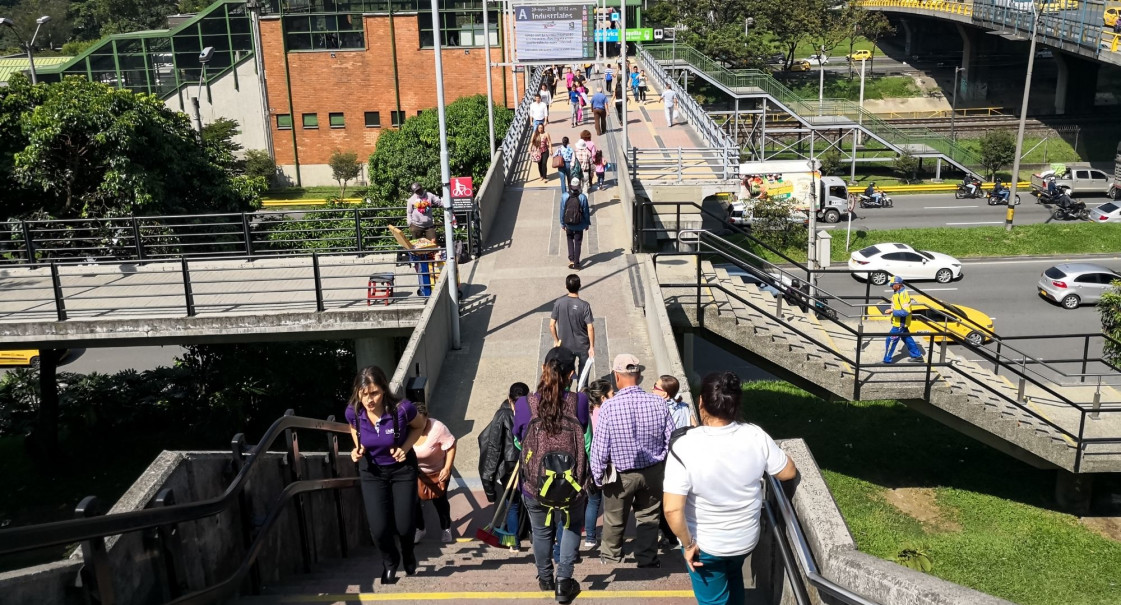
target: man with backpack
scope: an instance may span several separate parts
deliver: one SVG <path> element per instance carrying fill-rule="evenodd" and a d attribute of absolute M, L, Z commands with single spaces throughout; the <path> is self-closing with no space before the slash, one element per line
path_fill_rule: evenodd
<path fill-rule="evenodd" d="M 621 562 L 623 557 L 623 533 L 630 510 L 634 509 L 636 534 L 633 550 L 638 568 L 661 567 L 658 555 L 658 539 L 662 502 L 664 466 L 670 438 L 675 426 L 664 400 L 639 388 L 643 367 L 635 356 L 621 353 L 613 361 L 612 369 L 617 389 L 609 404 L 600 409 L 590 453 L 592 475 L 596 484 L 603 487 L 603 523 L 601 560 L 604 564 Z"/>
<path fill-rule="evenodd" d="M 568 247 L 569 268 L 576 270 L 581 269 L 581 250 L 584 233 L 590 226 L 590 212 L 586 195 L 581 192 L 581 184 L 580 179 L 573 177 L 570 182 L 570 189 L 562 197 L 560 220 L 561 228 L 565 231 Z"/>
<path fill-rule="evenodd" d="M 584 437 L 590 418 L 587 395 L 568 392 L 575 370 L 575 357 L 568 348 L 557 346 L 549 351 L 542 366 L 540 386 L 536 392 L 517 400 L 514 407 L 514 433 L 521 443 L 521 474 L 523 500 L 530 519 L 534 556 L 540 590 L 555 592 L 556 600 L 563 605 L 571 602 L 580 592 L 580 586 L 572 577 L 580 541 L 579 531 L 586 501 L 587 457 Z M 554 579 L 553 542 L 561 543 Z"/>

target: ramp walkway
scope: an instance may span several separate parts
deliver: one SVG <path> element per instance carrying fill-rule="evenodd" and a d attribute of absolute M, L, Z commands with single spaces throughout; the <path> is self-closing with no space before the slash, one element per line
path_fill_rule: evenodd
<path fill-rule="evenodd" d="M 659 73 L 660 78 L 665 79 L 665 69 L 686 70 L 704 79 L 734 99 L 760 100 L 764 102 L 762 113 L 764 129 L 768 109 L 781 111 L 804 127 L 816 132 L 858 131 L 896 153 L 907 153 L 916 157 L 927 157 L 943 160 L 965 172 L 976 172 L 980 165 L 979 158 L 947 137 L 923 128 L 896 128 L 855 103 L 841 99 L 806 99 L 799 96 L 770 75 L 759 70 L 731 70 L 688 45 L 643 45 L 639 52 L 639 59 L 648 71 Z"/>
<path fill-rule="evenodd" d="M 907 363 L 905 352 L 897 351 L 896 364 L 881 363 L 888 323 L 869 319 L 865 307 L 885 301 L 846 300 L 821 290 L 799 293 L 790 285 L 794 279 L 807 280 L 806 273 L 773 265 L 718 236 L 697 231 L 696 251 L 659 255 L 656 272 L 673 320 L 691 330 L 700 328 L 749 353 L 763 367 L 823 397 L 851 400 L 898 399 L 966 434 L 1035 465 L 1081 473 L 1121 471 L 1121 393 L 1108 385 L 1049 379 L 1007 350 L 1001 356 L 999 335 L 989 333 L 990 343 L 971 347 L 959 336 L 942 337 L 947 333 L 917 333 L 915 339 L 925 351 L 923 363 Z M 787 296 L 776 296 L 712 263 L 711 257 L 738 265 L 775 287 Z M 958 345 L 972 357 L 989 361 L 982 367 L 946 345 Z"/>

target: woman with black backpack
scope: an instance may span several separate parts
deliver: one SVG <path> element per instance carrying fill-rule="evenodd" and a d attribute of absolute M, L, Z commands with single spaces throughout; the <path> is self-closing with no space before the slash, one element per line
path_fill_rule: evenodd
<path fill-rule="evenodd" d="M 386 373 L 375 365 L 360 370 L 354 381 L 352 393 L 345 412 L 354 444 L 350 459 L 358 463 L 362 494 L 372 538 L 381 552 L 383 569 L 380 577 L 383 584 L 395 584 L 397 570 L 403 565 L 406 575 L 415 575 L 417 568 L 414 546 L 415 512 L 418 505 L 418 462 L 413 448 L 428 420 L 411 401 L 396 398 L 390 390 Z"/>
<path fill-rule="evenodd" d="M 523 502 L 530 518 L 534 556 L 541 590 L 554 592 L 557 601 L 563 605 L 571 602 L 580 592 L 579 585 L 572 577 L 580 542 L 580 527 L 583 520 L 588 478 L 587 452 L 584 437 L 589 421 L 588 400 L 585 394 L 568 392 L 575 370 L 575 355 L 565 347 L 554 347 L 546 356 L 537 391 L 516 401 L 514 413 L 514 433 L 521 443 L 521 470 Z M 553 541 L 560 541 L 560 555 L 554 580 Z"/>
<path fill-rule="evenodd" d="M 587 197 L 581 190 L 581 182 L 578 177 L 574 177 L 569 181 L 570 188 L 563 194 L 561 199 L 560 224 L 566 235 L 569 263 L 569 269 L 577 270 L 581 269 L 581 258 L 582 242 L 585 231 L 590 228 L 590 210 Z"/>

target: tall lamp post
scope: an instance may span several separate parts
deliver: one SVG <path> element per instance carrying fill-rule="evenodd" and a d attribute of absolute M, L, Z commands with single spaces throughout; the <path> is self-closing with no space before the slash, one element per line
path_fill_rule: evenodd
<path fill-rule="evenodd" d="M 956 66 L 954 71 L 953 90 L 952 100 L 951 121 L 951 140 L 956 141 L 955 125 L 956 111 L 956 99 L 958 92 L 958 79 L 961 72 L 965 71 L 965 67 Z"/>
<path fill-rule="evenodd" d="M 195 123 L 196 131 L 201 134 L 203 126 L 200 105 L 200 100 L 205 79 L 207 66 L 214 54 L 214 47 L 204 47 L 200 53 L 198 58 L 201 65 L 197 96 L 192 98 L 192 104 L 195 117 Z"/>
<path fill-rule="evenodd" d="M 22 35 L 12 19 L 0 17 L 0 26 L 5 26 L 12 29 L 13 31 L 24 45 L 29 62 L 29 67 L 32 84 L 37 84 L 37 75 L 34 62 L 33 47 L 38 34 L 42 26 L 51 20 L 50 15 L 44 15 L 36 19 L 36 28 L 30 41 L 25 41 Z"/>
<path fill-rule="evenodd" d="M 823 101 L 824 79 L 825 49 L 824 45 L 820 45 L 818 53 L 819 73 L 819 116 L 823 115 Z"/>
<path fill-rule="evenodd" d="M 435 64 L 438 119 L 439 127 L 442 198 L 444 212 L 447 283 L 451 309 L 451 348 L 457 350 L 461 348 L 461 340 L 455 243 L 455 235 L 452 220 L 450 185 L 450 171 L 443 76 L 441 41 L 442 30 L 439 18 L 438 0 L 431 0 L 431 9 L 433 28 L 433 49 Z M 525 74 L 527 84 L 529 74 Z"/>
<path fill-rule="evenodd" d="M 1005 229 L 1009 232 L 1013 227 L 1014 215 L 1019 177 L 1019 170 L 1026 124 L 1026 120 L 1035 54 L 1037 38 L 1038 25 L 1041 20 L 1040 7 L 1033 1 L 1032 27 L 1030 39 L 1028 62 L 1016 142 L 1013 168 L 1006 214 Z"/>

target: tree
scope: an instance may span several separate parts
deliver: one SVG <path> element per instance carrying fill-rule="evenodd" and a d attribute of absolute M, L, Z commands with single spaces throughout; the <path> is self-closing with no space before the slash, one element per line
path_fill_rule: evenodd
<path fill-rule="evenodd" d="M 157 97 L 114 88 L 78 77 L 70 77 L 59 83 L 38 85 L 31 90 L 16 85 L 25 98 L 3 99 L 1 122 L 13 123 L 12 111 L 18 113 L 19 134 L 8 138 L 7 144 L 15 146 L 10 176 L 19 184 L 35 192 L 33 210 L 61 218 L 126 214 L 183 213 L 242 211 L 254 207 L 265 182 L 233 175 L 217 150 L 221 144 L 200 145 L 186 115 L 169 110 Z M 17 216 L 24 207 L 6 194 L 0 194 L 0 211 L 6 216 Z"/>
<path fill-rule="evenodd" d="M 275 160 L 270 156 L 266 150 L 248 150 L 245 155 L 245 167 L 244 172 L 246 176 L 252 177 L 263 178 L 271 186 L 276 175 L 277 168 Z"/>
<path fill-rule="evenodd" d="M 767 0 L 748 0 L 748 14 L 754 15 L 757 23 L 770 32 L 781 48 L 785 49 L 787 70 L 791 67 L 794 59 L 794 54 L 798 44 L 818 28 L 823 15 L 829 11 L 830 7 L 825 0 L 810 0 L 794 2 L 771 2 Z"/>
<path fill-rule="evenodd" d="M 990 179 L 995 178 L 996 172 L 1013 163 L 1015 156 L 1015 138 L 1009 130 L 989 130 L 979 139 L 980 153 L 980 164 L 989 171 Z"/>
<path fill-rule="evenodd" d="M 1104 344 L 1103 357 L 1107 363 L 1117 369 L 1121 369 L 1121 346 L 1114 344 L 1114 341 L 1121 342 L 1121 282 L 1114 281 L 1112 285 L 1102 296 L 1097 306 L 1101 319 L 1103 333 L 1110 338 L 1105 340 Z"/>
<path fill-rule="evenodd" d="M 339 197 L 344 200 L 348 182 L 359 177 L 361 170 L 361 166 L 356 152 L 348 152 L 344 153 L 336 149 L 329 158 L 328 163 L 332 171 L 333 178 L 340 184 L 340 192 Z"/>
<path fill-rule="evenodd" d="M 863 36 L 873 42 L 872 56 L 869 60 L 869 67 L 868 72 L 870 76 L 874 68 L 874 63 L 875 49 L 878 44 L 878 40 L 884 37 L 894 35 L 895 29 L 883 12 L 875 11 L 865 11 L 865 15 L 860 22 L 860 29 Z"/>
<path fill-rule="evenodd" d="M 219 166 L 231 174 L 239 174 L 244 173 L 244 161 L 238 157 L 238 153 L 243 150 L 243 146 L 234 139 L 241 133 L 238 121 L 225 117 L 221 117 L 203 126 L 200 135 L 202 143 L 213 163 Z"/>
<path fill-rule="evenodd" d="M 80 39 L 95 40 L 107 35 L 154 29 L 165 29 L 167 25 L 167 17 L 179 11 L 177 3 L 164 0 L 86 0 L 74 5 L 73 10 L 75 28 Z"/>
<path fill-rule="evenodd" d="M 901 153 L 894 161 L 893 168 L 899 176 L 901 181 L 908 184 L 920 182 L 918 177 L 919 159 L 908 153 Z"/>
<path fill-rule="evenodd" d="M 376 201 L 394 201 L 401 204 L 411 183 L 420 182 L 434 191 L 440 191 L 441 178 L 438 116 L 435 111 L 424 111 L 420 115 L 408 118 L 399 130 L 385 131 L 379 136 L 376 149 L 369 159 L 370 196 Z M 449 162 L 452 176 L 472 176 L 476 183 L 482 181 L 491 163 L 489 151 L 486 98 L 482 95 L 461 98 L 447 106 L 446 112 Z M 496 136 L 504 136 L 513 118 L 513 112 L 497 105 L 494 110 Z"/>
<path fill-rule="evenodd" d="M 772 52 L 774 46 L 762 35 L 748 35 L 745 30 L 746 0 L 734 0 L 718 3 L 705 0 L 679 0 L 668 2 L 663 0 L 654 5 L 645 17 L 646 21 L 668 27 L 680 24 L 688 28 L 678 34 L 680 43 L 691 46 L 717 61 L 731 68 L 760 67 L 764 64 L 764 57 Z"/>

